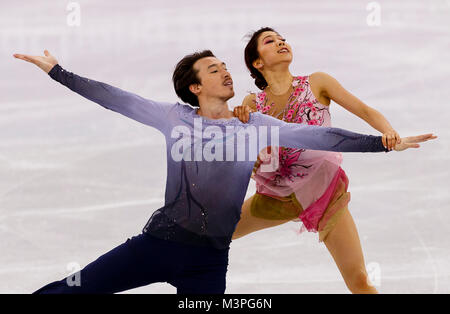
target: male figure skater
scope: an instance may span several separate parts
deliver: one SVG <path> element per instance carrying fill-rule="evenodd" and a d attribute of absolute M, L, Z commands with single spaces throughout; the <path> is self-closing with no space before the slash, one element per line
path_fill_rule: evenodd
<path fill-rule="evenodd" d="M 252 113 L 249 122 L 245 124 L 238 120 L 228 108 L 227 101 L 234 96 L 233 81 L 224 64 L 209 51 L 203 51 L 186 56 L 177 64 L 173 76 L 173 82 L 177 95 L 192 106 L 175 103 L 171 104 L 152 101 L 103 83 L 85 78 L 64 70 L 48 51 L 44 51 L 45 56 L 13 55 L 17 58 L 36 64 L 52 78 L 82 96 L 102 106 L 157 129 L 164 134 L 167 145 L 167 163 L 168 169 L 164 207 L 155 211 L 145 226 L 143 232 L 101 256 L 80 271 L 80 286 L 69 286 L 66 279 L 50 283 L 35 293 L 112 293 L 130 289 L 156 282 L 167 282 L 176 287 L 179 294 L 221 294 L 225 292 L 229 245 L 238 220 L 257 153 L 263 148 L 270 145 L 345 152 L 386 152 L 380 136 L 363 135 L 335 128 L 314 127 L 287 123 L 259 113 Z M 436 137 L 429 134 L 415 137 L 405 138 L 394 148 L 398 151 L 419 146 L 416 144 Z M 255 134 L 260 136 L 256 142 L 257 149 L 252 149 Z M 270 130 L 270 140 L 264 141 L 267 136 Z"/>

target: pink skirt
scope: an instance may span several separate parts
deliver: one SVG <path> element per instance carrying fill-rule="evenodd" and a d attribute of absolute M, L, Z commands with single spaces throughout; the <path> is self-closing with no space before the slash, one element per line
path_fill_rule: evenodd
<path fill-rule="evenodd" d="M 300 221 L 304 224 L 299 231 L 299 233 L 306 231 L 319 233 L 319 242 L 323 242 L 336 224 L 350 201 L 350 192 L 347 191 L 349 181 L 343 169 L 339 168 L 328 187 L 321 197 L 304 209 L 296 198 L 296 194 L 294 193 L 284 197 L 269 195 L 257 192 L 254 197 L 251 206 L 251 212 L 253 216 L 265 219 L 280 220 L 289 220 Z"/>
<path fill-rule="evenodd" d="M 304 223 L 299 233 L 303 233 L 306 229 L 310 232 L 319 232 L 319 240 L 321 243 L 336 224 L 339 218 L 350 201 L 350 192 L 347 191 L 349 181 L 343 169 L 340 167 L 332 182 L 324 194 L 299 215 L 299 219 Z"/>
<path fill-rule="evenodd" d="M 258 193 L 274 197 L 287 197 L 294 193 L 297 200 L 303 208 L 307 208 L 318 200 L 328 189 L 339 170 L 342 160 L 342 153 L 332 152 L 295 149 L 282 147 L 278 148 L 278 164 L 272 165 L 272 147 L 269 146 L 259 154 L 253 170 L 252 177 L 256 183 L 257 194 Z"/>

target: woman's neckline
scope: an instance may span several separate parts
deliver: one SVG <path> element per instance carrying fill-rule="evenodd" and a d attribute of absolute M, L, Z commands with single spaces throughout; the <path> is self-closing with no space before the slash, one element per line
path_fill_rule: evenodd
<path fill-rule="evenodd" d="M 270 92 L 271 95 L 276 97 L 285 96 L 289 93 L 293 94 L 292 93 L 292 90 L 295 86 L 294 82 L 300 79 L 299 78 L 298 76 L 292 76 L 292 79 L 289 87 L 284 93 L 278 94 L 273 93 L 269 85 L 266 88 L 265 93 Z"/>

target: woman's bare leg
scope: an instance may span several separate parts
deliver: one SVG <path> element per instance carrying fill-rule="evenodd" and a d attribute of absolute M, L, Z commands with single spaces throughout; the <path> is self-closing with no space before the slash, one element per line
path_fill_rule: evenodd
<path fill-rule="evenodd" d="M 251 214 L 250 206 L 254 196 L 250 197 L 252 198 L 247 199 L 244 203 L 242 207 L 241 217 L 232 238 L 234 240 L 256 231 L 268 228 L 277 226 L 285 223 L 292 220 L 291 219 L 285 220 L 274 220 L 266 219 L 255 217 Z"/>
<path fill-rule="evenodd" d="M 378 293 L 375 287 L 370 285 L 363 255 L 361 244 L 356 226 L 347 206 L 343 209 L 343 213 L 334 227 L 325 238 L 324 242 L 340 271 L 347 286 L 352 293 Z M 244 202 L 242 207 L 241 218 L 237 226 L 232 238 L 234 240 L 256 231 L 280 225 L 292 220 L 272 220 L 255 217 L 251 214 L 250 207 L 253 196 Z"/>
<path fill-rule="evenodd" d="M 347 286 L 352 293 L 378 293 L 374 286 L 371 286 L 368 280 L 368 276 L 365 265 L 361 244 L 356 226 L 347 206 L 346 206 L 343 213 L 334 227 L 325 238 L 324 242 L 329 251 L 336 263 L 342 275 Z"/>

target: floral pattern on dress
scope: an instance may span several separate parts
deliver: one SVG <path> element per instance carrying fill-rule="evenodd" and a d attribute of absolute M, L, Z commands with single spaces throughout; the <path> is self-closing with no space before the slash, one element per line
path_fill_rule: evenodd
<path fill-rule="evenodd" d="M 297 123 L 311 125 L 322 126 L 324 122 L 324 113 L 329 114 L 328 107 L 320 104 L 313 94 L 310 88 L 305 84 L 310 84 L 307 80 L 307 76 L 298 76 L 293 79 L 292 85 L 294 89 L 284 110 L 274 118 L 281 118 L 284 122 Z M 299 149 L 279 147 L 279 167 L 267 181 L 271 181 L 277 185 L 280 185 L 283 178 L 287 178 L 292 182 L 294 178 L 305 178 L 308 174 L 307 170 L 313 165 L 305 165 L 297 163 L 305 149 Z M 269 104 L 266 92 L 262 91 L 256 95 L 255 105 L 257 110 L 263 114 L 267 114 L 275 103 Z M 259 155 L 253 170 L 255 174 L 262 162 Z M 270 147 L 268 147 L 266 152 L 270 154 Z"/>

